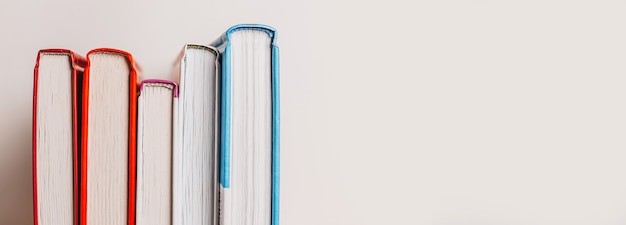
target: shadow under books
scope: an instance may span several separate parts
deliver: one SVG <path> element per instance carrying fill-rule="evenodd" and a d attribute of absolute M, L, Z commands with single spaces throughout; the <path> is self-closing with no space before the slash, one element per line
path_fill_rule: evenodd
<path fill-rule="evenodd" d="M 9 113 L 11 120 L 19 120 L 10 122 L 14 126 L 10 127 L 2 127 L 4 136 L 0 136 L 0 140 L 3 146 L 0 153 L 0 184 L 0 224 L 32 224 L 33 220 L 32 209 L 32 155 L 31 132 L 32 130 L 30 113 L 16 111 Z"/>

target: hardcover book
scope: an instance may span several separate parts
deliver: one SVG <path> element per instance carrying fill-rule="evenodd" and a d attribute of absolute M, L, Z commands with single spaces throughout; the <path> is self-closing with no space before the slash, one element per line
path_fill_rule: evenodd
<path fill-rule="evenodd" d="M 172 203 L 172 159 L 173 137 L 173 113 L 178 97 L 178 89 L 175 83 L 167 80 L 149 79 L 141 82 L 138 100 L 137 133 L 137 176 L 136 211 L 136 225 L 171 225 Z"/>
<path fill-rule="evenodd" d="M 87 62 L 85 58 L 67 49 L 43 49 L 38 52 L 34 73 L 33 104 L 32 154 L 33 176 L 34 225 L 44 225 L 48 224 L 69 225 L 78 223 L 79 179 L 79 158 L 81 135 L 81 128 L 79 124 L 81 112 L 80 108 L 83 72 Z"/>
<path fill-rule="evenodd" d="M 217 168 L 218 103 L 219 84 L 218 69 L 218 51 L 211 47 L 195 44 L 186 44 L 176 61 L 174 79 L 179 85 L 179 93 L 174 113 L 174 138 L 173 161 L 173 225 L 179 225 L 195 224 L 204 225 L 217 224 Z"/>
<path fill-rule="evenodd" d="M 276 30 L 270 26 L 255 24 L 242 24 L 231 27 L 218 39 L 212 43 L 221 53 L 221 66 L 222 70 L 221 91 L 220 188 L 220 224 L 225 225 L 249 224 L 268 225 L 278 225 L 279 205 L 279 135 L 280 131 L 279 114 L 279 57 L 276 42 Z"/>
<path fill-rule="evenodd" d="M 88 63 L 85 70 L 83 83 L 82 120 L 81 179 L 80 194 L 80 225 L 134 225 L 135 221 L 136 152 L 137 85 L 139 68 L 130 53 L 115 49 L 101 48 L 90 51 L 87 56 Z"/>

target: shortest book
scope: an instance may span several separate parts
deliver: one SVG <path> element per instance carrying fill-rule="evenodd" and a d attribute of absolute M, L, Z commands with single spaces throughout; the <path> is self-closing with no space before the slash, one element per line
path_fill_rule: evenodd
<path fill-rule="evenodd" d="M 177 85 L 172 81 L 151 79 L 143 81 L 140 85 L 140 91 L 138 99 L 137 138 L 137 178 L 136 225 L 171 225 L 172 199 L 172 181 L 173 115 L 178 95 Z"/>

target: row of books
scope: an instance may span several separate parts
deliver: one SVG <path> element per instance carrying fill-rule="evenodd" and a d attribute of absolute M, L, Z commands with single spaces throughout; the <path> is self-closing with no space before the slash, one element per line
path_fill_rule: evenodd
<path fill-rule="evenodd" d="M 130 53 L 121 50 L 106 48 L 93 49 L 83 57 L 67 49 L 45 49 L 38 52 L 34 75 L 33 120 L 33 169 L 35 225 L 214 225 L 278 225 L 279 202 L 279 60 L 275 29 L 266 25 L 252 24 L 240 24 L 230 28 L 210 45 L 186 44 L 175 62 L 172 80 L 142 79 L 141 70 Z"/>

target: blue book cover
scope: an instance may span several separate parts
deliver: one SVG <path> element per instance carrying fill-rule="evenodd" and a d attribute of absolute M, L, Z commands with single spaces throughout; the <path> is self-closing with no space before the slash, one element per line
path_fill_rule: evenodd
<path fill-rule="evenodd" d="M 231 158 L 232 154 L 231 150 L 231 117 L 233 113 L 231 104 L 232 72 L 232 61 L 233 59 L 231 46 L 232 34 L 238 31 L 247 30 L 253 30 L 265 32 L 271 40 L 271 65 L 267 65 L 271 68 L 271 156 L 271 224 L 275 225 L 279 224 L 279 163 L 280 124 L 279 91 L 279 49 L 276 43 L 276 30 L 270 26 L 258 24 L 241 24 L 230 27 L 220 38 L 210 44 L 220 51 L 221 55 L 220 61 L 221 65 L 221 79 L 220 106 L 221 110 L 220 129 L 220 187 L 223 191 L 231 188 Z M 219 194 L 221 204 L 230 204 L 225 202 L 230 200 L 224 199 L 223 192 Z"/>

